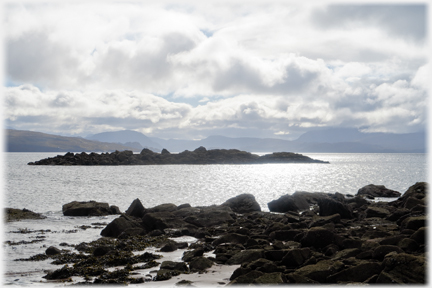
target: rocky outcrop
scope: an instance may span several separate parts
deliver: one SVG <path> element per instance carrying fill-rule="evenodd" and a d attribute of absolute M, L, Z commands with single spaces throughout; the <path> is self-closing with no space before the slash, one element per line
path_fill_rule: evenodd
<path fill-rule="evenodd" d="M 361 285 L 382 283 L 425 284 L 427 259 L 425 255 L 426 250 L 427 218 L 425 210 L 414 207 L 408 210 L 407 205 L 413 198 L 426 202 L 426 183 L 416 183 L 398 200 L 390 202 L 362 202 L 359 196 L 346 198 L 338 193 L 333 194 L 300 192 L 290 199 L 298 211 L 274 213 L 246 209 L 240 213 L 241 200 L 253 200 L 249 195 L 241 195 L 227 200 L 224 204 L 202 207 L 192 207 L 188 204 L 178 205 L 168 203 L 145 209 L 139 209 L 139 213 L 124 214 L 106 226 L 101 235 L 112 238 L 101 238 L 107 241 L 96 247 L 104 247 L 106 254 L 97 254 L 98 265 L 120 253 L 124 253 L 152 243 L 166 253 L 187 248 L 183 253 L 182 262 L 163 261 L 152 280 L 163 281 L 184 273 L 206 273 L 214 265 L 240 265 L 231 275 L 230 284 L 254 285 L 259 284 L 357 284 Z M 127 265 L 113 283 L 136 283 L 127 277 L 133 268 Z M 194 236 L 198 241 L 189 245 L 172 241 L 179 236 Z M 79 261 L 72 267 L 79 267 L 85 263 L 86 271 L 94 271 L 88 260 Z M 75 268 L 67 271 L 63 268 L 52 274 L 81 273 Z M 135 200 L 127 211 L 135 211 L 135 207 L 141 207 L 139 200 Z M 105 283 L 105 276 L 99 276 L 93 283 Z M 91 252 L 90 243 L 85 250 Z M 160 265 L 149 262 L 144 265 Z M 343 216 L 347 208 L 349 213 Z M 62 257 L 57 255 L 48 257 Z"/>
<path fill-rule="evenodd" d="M 363 187 L 358 190 L 357 195 L 364 195 L 372 199 L 376 197 L 397 197 L 401 196 L 401 193 L 387 188 L 383 185 L 378 185 L 370 184 L 368 185 Z"/>
<path fill-rule="evenodd" d="M 27 209 L 25 209 L 5 208 L 5 220 L 6 222 L 23 220 L 26 219 L 44 219 L 47 217 L 37 213 L 36 213 Z"/>
<path fill-rule="evenodd" d="M 117 206 L 111 206 L 107 203 L 98 202 L 94 201 L 86 201 L 82 202 L 74 201 L 63 205 L 62 210 L 64 216 L 103 216 L 107 215 L 120 214 L 120 212 Z"/>
<path fill-rule="evenodd" d="M 156 153 L 148 149 L 143 149 L 140 154 L 135 154 L 131 151 L 117 151 L 110 153 L 76 153 L 76 154 L 69 152 L 65 154 L 28 163 L 28 165 L 153 165 L 176 164 L 250 164 L 273 163 L 328 163 L 330 162 L 312 159 L 304 155 L 288 152 L 277 152 L 261 156 L 256 155 L 248 152 L 235 149 L 216 149 L 208 150 L 202 146 L 192 151 L 187 150 L 177 154 L 173 154 L 164 148 L 161 153 Z"/>

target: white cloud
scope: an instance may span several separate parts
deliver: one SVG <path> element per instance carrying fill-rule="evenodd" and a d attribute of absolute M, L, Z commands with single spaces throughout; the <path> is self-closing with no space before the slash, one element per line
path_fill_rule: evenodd
<path fill-rule="evenodd" d="M 58 132 L 66 126 L 78 133 L 85 131 L 99 132 L 108 129 L 140 129 L 148 134 L 177 130 L 188 131 L 221 128 L 264 129 L 273 134 L 290 133 L 290 127 L 309 127 L 347 125 L 355 127 L 366 126 L 375 131 L 412 131 L 424 128 L 430 67 L 426 60 L 428 47 L 424 42 L 421 27 L 426 7 L 421 5 L 405 6 L 406 10 L 390 5 L 388 9 L 371 9 L 370 5 L 327 6 L 319 4 L 272 1 L 254 2 L 244 6 L 237 2 L 175 3 L 167 1 L 158 3 L 136 2 L 13 4 L 6 5 L 5 32 L 7 80 L 20 86 L 6 88 L 6 120 L 17 127 L 47 127 L 55 118 Z M 402 19 L 404 27 L 393 19 Z"/>

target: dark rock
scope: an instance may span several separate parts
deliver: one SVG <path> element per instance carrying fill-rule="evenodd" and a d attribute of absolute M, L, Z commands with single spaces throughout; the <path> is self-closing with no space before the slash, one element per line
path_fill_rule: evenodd
<path fill-rule="evenodd" d="M 327 279 L 327 283 L 348 282 L 355 282 L 360 283 L 365 281 L 374 275 L 378 274 L 382 271 L 382 267 L 379 263 L 371 262 L 369 263 L 363 263 L 343 270 L 331 275 Z"/>
<path fill-rule="evenodd" d="M 74 201 L 63 205 L 62 209 L 64 216 L 100 216 L 111 215 L 111 211 L 108 203 L 103 203 L 94 201 L 82 202 Z"/>
<path fill-rule="evenodd" d="M 168 150 L 164 148 L 165 149 L 162 149 L 161 153 L 162 155 L 166 155 L 169 154 L 167 155 L 171 154 Z"/>
<path fill-rule="evenodd" d="M 315 218 L 314 219 L 309 225 L 309 227 L 312 227 L 323 226 L 329 223 L 340 223 L 341 218 L 340 214 L 332 214 L 334 215 L 326 216 L 319 216 Z"/>
<path fill-rule="evenodd" d="M 338 201 L 328 198 L 323 197 L 318 199 L 319 211 L 319 215 L 322 216 L 328 216 L 336 214 L 339 214 L 341 218 L 349 219 L 353 218 L 351 207 L 347 205 Z"/>
<path fill-rule="evenodd" d="M 165 261 L 163 261 L 160 266 L 160 269 L 163 270 L 163 269 L 170 270 L 175 270 L 183 272 L 187 272 L 190 270 L 184 262 Z"/>
<path fill-rule="evenodd" d="M 222 206 L 229 206 L 233 212 L 242 214 L 257 211 L 261 211 L 261 207 L 255 199 L 255 197 L 251 194 L 242 194 L 235 197 L 231 198 L 222 204 Z"/>
<path fill-rule="evenodd" d="M 5 208 L 5 220 L 8 222 L 13 221 L 17 221 L 25 219 L 44 219 L 47 217 L 37 213 L 36 213 L 25 208 L 21 210 L 22 209 L 9 208 Z"/>
<path fill-rule="evenodd" d="M 311 279 L 320 283 L 325 283 L 328 277 L 338 272 L 343 268 L 343 264 L 339 261 L 325 260 L 321 260 L 315 264 L 311 265 L 304 266 L 296 270 L 295 273 L 300 275 Z"/>
<path fill-rule="evenodd" d="M 420 245 L 425 244 L 426 236 L 426 227 L 422 227 L 420 228 L 410 236 L 410 240 L 411 239 L 415 241 Z"/>
<path fill-rule="evenodd" d="M 222 236 L 218 238 L 212 242 L 212 245 L 216 246 L 221 244 L 224 243 L 230 243 L 245 244 L 249 238 L 248 236 L 234 233 L 230 233 L 232 234 L 227 234 Z"/>
<path fill-rule="evenodd" d="M 228 265 L 234 265 L 251 262 L 260 258 L 264 258 L 264 250 L 262 249 L 251 249 L 249 250 L 243 250 L 233 255 L 226 263 Z"/>
<path fill-rule="evenodd" d="M 175 204 L 169 203 L 164 203 L 166 204 L 161 204 L 151 208 L 147 209 L 146 213 L 150 213 L 167 212 L 172 212 L 178 210 L 178 208 Z"/>
<path fill-rule="evenodd" d="M 409 283 L 424 284 L 426 279 L 426 260 L 424 256 L 417 256 L 409 254 L 403 253 L 395 254 L 397 253 L 391 253 L 386 256 L 383 261 L 383 272 L 379 276 L 376 283 L 394 283 L 407 284 Z"/>
<path fill-rule="evenodd" d="M 416 216 L 414 217 L 409 217 L 402 221 L 401 225 L 401 229 L 408 229 L 417 230 L 422 227 L 425 227 L 427 218 L 426 216 Z"/>
<path fill-rule="evenodd" d="M 389 254 L 390 252 L 403 253 L 404 251 L 400 248 L 398 246 L 390 245 L 381 245 L 379 246 L 373 250 L 372 256 L 373 258 L 378 260 L 381 261 L 384 259 L 385 255 Z"/>
<path fill-rule="evenodd" d="M 98 248 L 97 246 L 93 252 L 93 256 L 96 256 L 97 257 L 106 255 L 108 252 L 112 251 L 112 248 L 108 246 L 99 246 Z"/>
<path fill-rule="evenodd" d="M 293 249 L 288 251 L 281 261 L 281 264 L 286 266 L 288 268 L 297 268 L 304 264 L 312 255 L 311 250 L 308 248 L 301 248 L 297 249 Z"/>
<path fill-rule="evenodd" d="M 305 192 L 299 191 L 289 195 L 284 195 L 279 198 L 268 203 L 268 207 L 271 212 L 279 212 L 284 213 L 292 211 L 296 212 L 299 211 L 304 211 L 309 209 L 312 204 L 317 204 L 318 199 L 321 199 L 329 197 L 325 193 L 315 192 Z"/>
<path fill-rule="evenodd" d="M 204 252 L 204 250 L 201 246 L 200 248 L 194 249 L 195 250 L 185 251 L 183 254 L 182 260 L 186 262 L 190 262 L 194 257 L 203 256 Z"/>
<path fill-rule="evenodd" d="M 144 235 L 146 231 L 142 228 L 128 228 L 123 231 L 116 237 L 119 239 L 126 239 L 132 236 L 139 235 Z"/>
<path fill-rule="evenodd" d="M 401 196 L 401 193 L 390 189 L 388 189 L 383 185 L 378 185 L 370 184 L 368 185 L 363 187 L 358 190 L 357 195 L 368 195 L 374 197 L 397 197 Z"/>
<path fill-rule="evenodd" d="M 416 251 L 419 247 L 419 244 L 414 240 L 409 238 L 405 238 L 398 242 L 397 246 L 401 248 L 404 252 L 408 253 Z"/>
<path fill-rule="evenodd" d="M 117 237 L 123 232 L 128 229 L 133 228 L 138 228 L 142 229 L 141 225 L 136 221 L 130 217 L 125 215 L 121 215 L 120 217 L 115 219 L 104 228 L 101 232 L 101 236 L 108 237 Z"/>
<path fill-rule="evenodd" d="M 274 239 L 284 241 L 292 241 L 298 237 L 298 236 L 303 234 L 302 230 L 298 229 L 291 229 L 289 230 L 280 230 L 274 231 L 268 236 L 272 239 Z"/>
<path fill-rule="evenodd" d="M 46 249 L 45 254 L 49 256 L 54 255 L 60 254 L 61 252 L 61 250 L 53 246 L 50 246 L 50 247 Z"/>
<path fill-rule="evenodd" d="M 169 240 L 171 241 L 169 241 L 163 245 L 161 249 L 159 250 L 162 252 L 172 252 L 178 250 L 177 245 L 175 241 Z"/>
<path fill-rule="evenodd" d="M 109 208 L 110 212 L 112 215 L 116 215 L 121 214 L 121 212 L 118 206 L 114 205 L 111 205 Z"/>
<path fill-rule="evenodd" d="M 390 214 L 390 213 L 387 209 L 379 207 L 371 206 L 367 208 L 365 212 L 366 213 L 366 217 L 371 218 L 369 217 L 374 217 L 385 218 L 389 216 Z"/>
<path fill-rule="evenodd" d="M 142 218 L 146 212 L 146 210 L 139 199 L 138 198 L 134 200 L 126 211 L 126 215 L 131 216 Z"/>
<path fill-rule="evenodd" d="M 285 275 L 283 273 L 279 272 L 275 272 L 273 273 L 266 273 L 259 277 L 253 280 L 253 283 L 260 284 L 268 284 L 272 285 L 286 283 L 288 282 Z"/>
<path fill-rule="evenodd" d="M 304 236 L 300 241 L 303 247 L 311 247 L 322 248 L 330 244 L 334 244 L 338 241 L 336 234 L 333 232 L 329 230 L 320 227 L 316 227 L 309 229 Z"/>
<path fill-rule="evenodd" d="M 237 284 L 247 284 L 254 283 L 254 280 L 264 275 L 264 273 L 259 271 L 258 271 L 253 270 L 249 272 L 236 278 L 232 281 L 228 284 L 230 285 Z"/>
<path fill-rule="evenodd" d="M 213 261 L 205 257 L 199 256 L 194 258 L 193 258 L 189 264 L 189 267 L 192 272 L 204 271 L 205 270 L 213 266 Z"/>

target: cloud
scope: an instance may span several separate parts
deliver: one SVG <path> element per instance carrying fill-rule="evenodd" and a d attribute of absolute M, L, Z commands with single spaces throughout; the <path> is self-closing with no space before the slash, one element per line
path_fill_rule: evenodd
<path fill-rule="evenodd" d="M 425 125 L 427 92 L 430 75 L 425 37 L 426 5 L 332 5 L 270 1 L 241 5 L 237 3 L 203 3 L 185 2 L 181 4 L 163 1 L 155 3 L 137 2 L 18 4 L 7 4 L 5 22 L 6 66 L 7 79 L 16 86 L 5 89 L 5 120 L 16 128 L 30 127 L 55 132 L 66 128 L 74 133 L 96 132 L 125 129 L 139 130 L 154 136 L 187 135 L 193 138 L 216 131 L 234 133 L 248 131 L 269 137 L 273 135 L 294 135 L 309 127 L 333 126 L 366 127 L 372 131 L 403 132 L 421 130 Z"/>

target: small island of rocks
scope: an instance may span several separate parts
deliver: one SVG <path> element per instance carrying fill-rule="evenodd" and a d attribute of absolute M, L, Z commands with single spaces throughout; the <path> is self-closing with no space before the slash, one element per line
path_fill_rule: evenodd
<path fill-rule="evenodd" d="M 64 155 L 60 155 L 28 163 L 28 165 L 158 165 L 181 164 L 256 164 L 279 163 L 323 163 L 327 164 L 330 162 L 313 159 L 300 154 L 289 152 L 276 152 L 261 156 L 248 152 L 235 149 L 214 149 L 208 150 L 202 146 L 192 151 L 186 150 L 180 153 L 171 153 L 164 148 L 159 154 L 146 148 L 142 150 L 139 154 L 135 154 L 131 151 L 127 150 L 123 151 L 108 152 L 99 154 L 94 152 L 88 154 L 84 152 L 75 154 L 70 151 Z"/>

